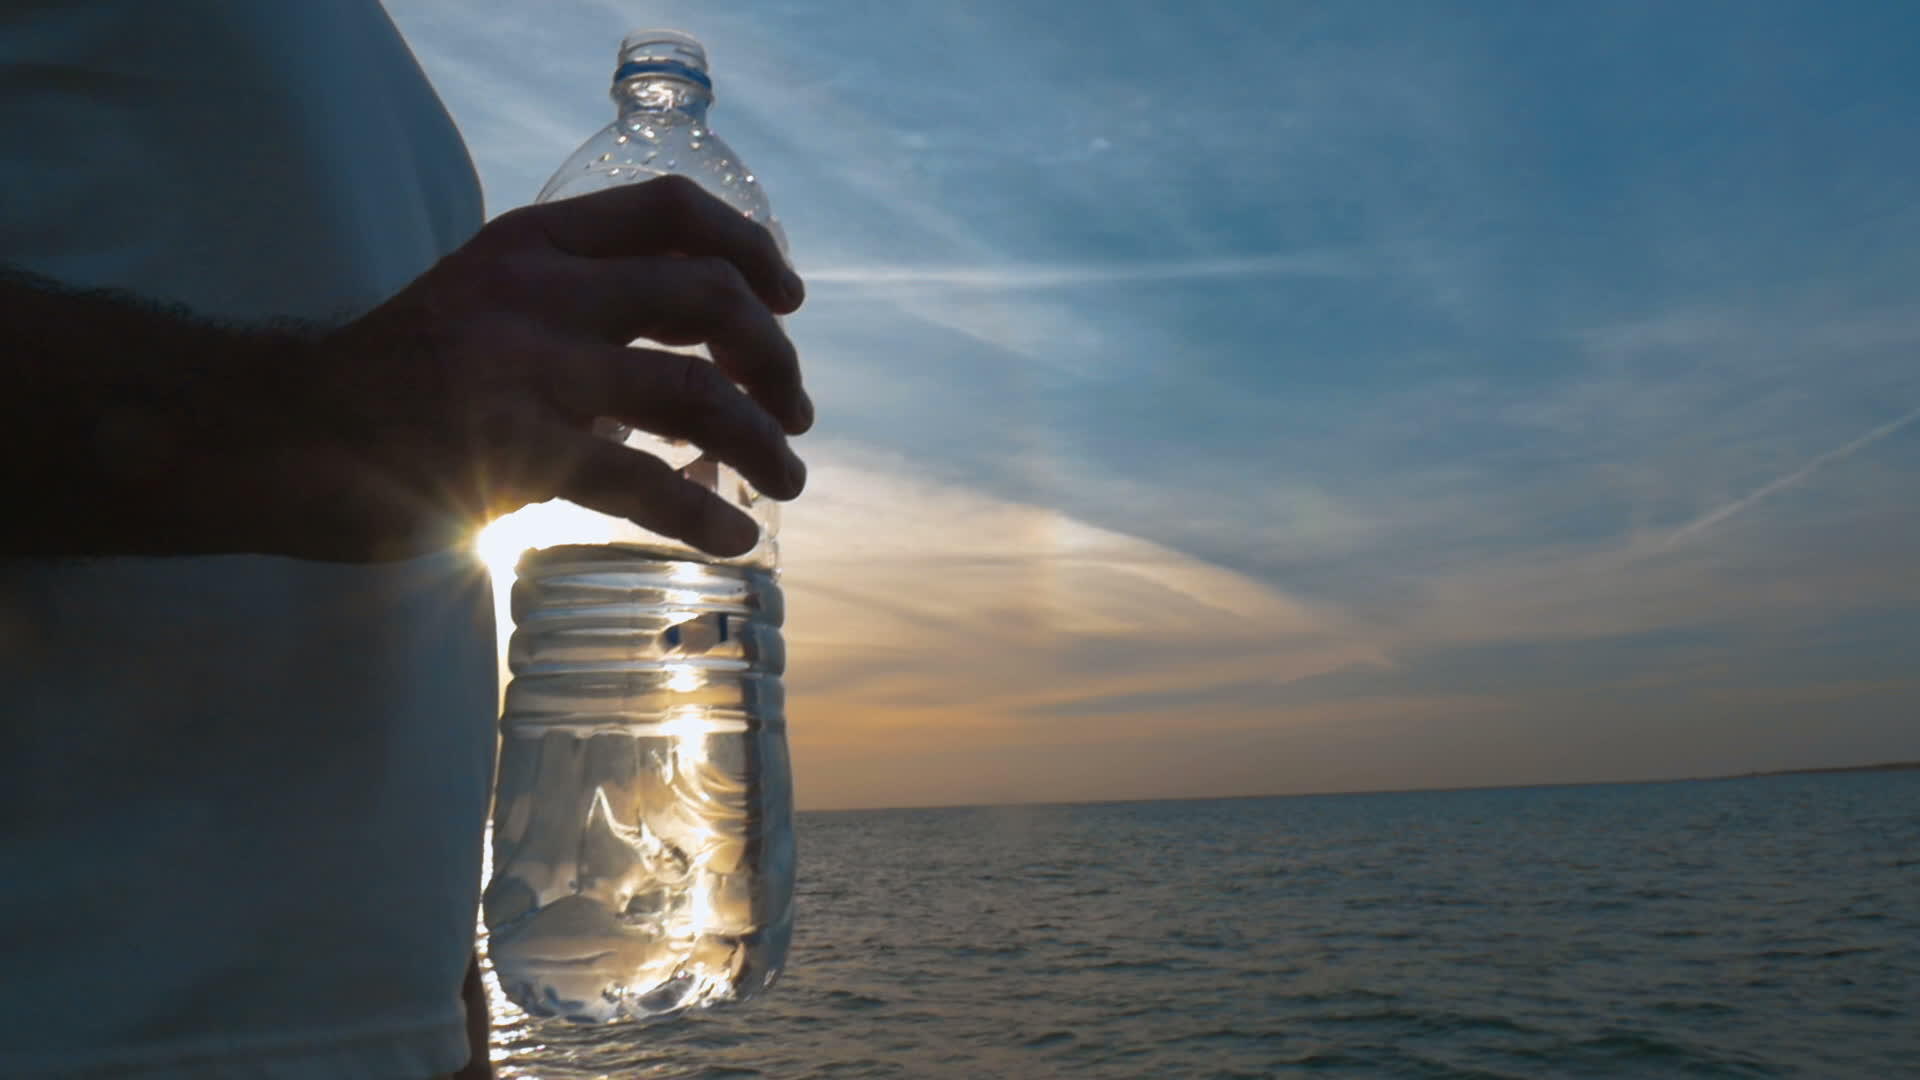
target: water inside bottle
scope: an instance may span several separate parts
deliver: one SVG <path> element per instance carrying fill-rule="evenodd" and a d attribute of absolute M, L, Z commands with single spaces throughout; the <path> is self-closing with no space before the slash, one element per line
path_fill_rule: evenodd
<path fill-rule="evenodd" d="M 792 801 L 784 732 L 781 592 L 769 570 L 686 559 L 682 553 L 619 544 L 565 546 L 530 552 L 522 559 L 514 589 L 514 623 L 495 815 L 493 869 L 485 904 L 490 956 L 504 992 L 531 1015 L 587 1022 L 661 1017 L 694 1007 L 747 998 L 772 983 L 787 949 L 793 867 Z"/>

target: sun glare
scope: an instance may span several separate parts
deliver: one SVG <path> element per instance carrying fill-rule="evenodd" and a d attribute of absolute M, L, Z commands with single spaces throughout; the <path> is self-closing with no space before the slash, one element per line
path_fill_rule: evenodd
<path fill-rule="evenodd" d="M 566 543 L 596 543 L 615 539 L 620 525 L 614 519 L 563 500 L 555 500 L 530 505 L 497 519 L 478 531 L 473 542 L 475 552 L 498 580 L 511 581 L 519 557 L 527 549 Z"/>

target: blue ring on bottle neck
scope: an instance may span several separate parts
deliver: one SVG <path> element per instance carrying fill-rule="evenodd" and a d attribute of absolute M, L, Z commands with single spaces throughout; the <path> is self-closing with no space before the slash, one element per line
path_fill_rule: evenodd
<path fill-rule="evenodd" d="M 656 61 L 640 62 L 636 61 L 623 64 L 614 73 L 613 80 L 616 84 L 636 75 L 663 74 L 687 80 L 709 90 L 713 89 L 711 79 L 705 72 L 682 63 L 671 61 Z"/>

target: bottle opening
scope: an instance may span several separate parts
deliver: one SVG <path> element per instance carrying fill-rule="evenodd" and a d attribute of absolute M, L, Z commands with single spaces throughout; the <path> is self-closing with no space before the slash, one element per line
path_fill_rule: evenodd
<path fill-rule="evenodd" d="M 677 78 L 692 82 L 706 90 L 711 88 L 705 49 L 695 38 L 682 32 L 670 30 L 642 30 L 629 34 L 621 43 L 618 66 L 613 79 L 616 84 L 637 76 Z"/>

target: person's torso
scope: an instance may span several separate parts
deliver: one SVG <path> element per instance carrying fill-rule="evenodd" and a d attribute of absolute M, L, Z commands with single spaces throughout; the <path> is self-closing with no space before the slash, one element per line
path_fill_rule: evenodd
<path fill-rule="evenodd" d="M 7 742 L 0 777 L 0 1076 L 97 1069 L 104 1075 L 425 1075 L 450 1070 L 448 1023 L 459 1033 L 458 985 L 470 951 L 494 743 L 495 647 L 488 582 L 470 554 L 451 552 L 396 565 L 357 567 L 263 557 L 0 561 L 0 710 Z M 460 138 L 383 11 L 371 0 L 300 3 L 271 0 L 56 0 L 0 7 L 0 260 L 78 286 L 116 287 L 225 320 L 348 320 L 384 299 L 472 234 L 482 221 L 478 186 Z"/>

